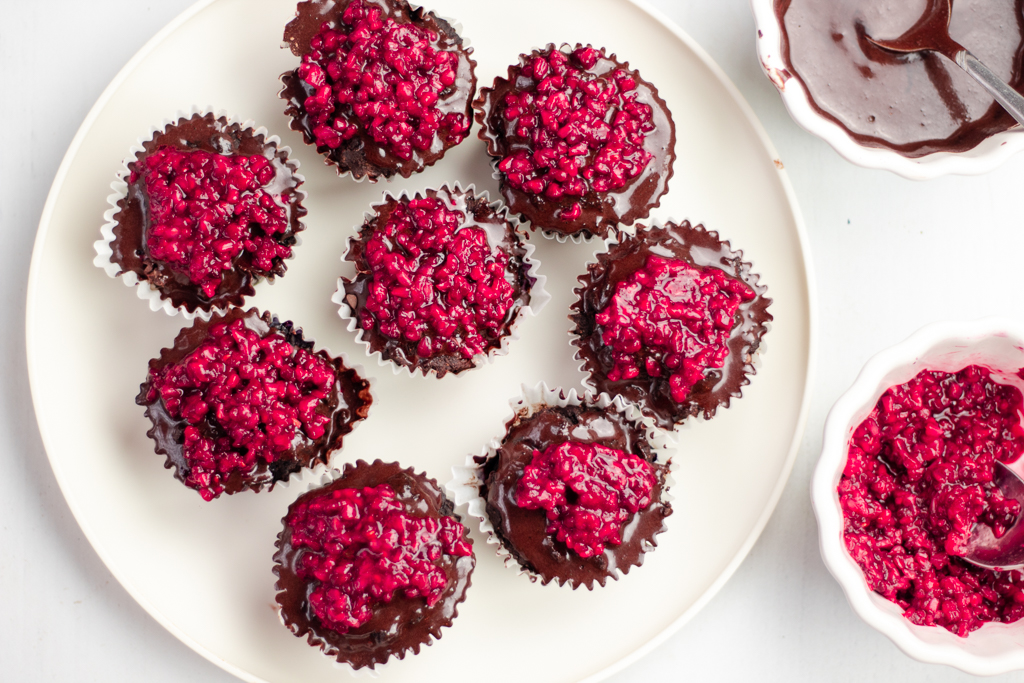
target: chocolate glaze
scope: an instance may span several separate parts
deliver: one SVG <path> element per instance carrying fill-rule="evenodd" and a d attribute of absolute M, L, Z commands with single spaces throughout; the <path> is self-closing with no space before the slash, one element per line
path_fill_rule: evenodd
<path fill-rule="evenodd" d="M 895 3 L 884 0 L 839 1 L 833 0 L 775 0 L 775 9 L 783 32 L 782 53 L 790 71 L 804 84 L 813 108 L 845 129 L 860 144 L 871 147 L 885 147 L 911 158 L 941 151 L 963 152 L 1016 123 L 977 82 L 953 64 L 934 52 L 902 54 L 885 50 L 867 41 L 866 35 L 879 40 L 895 40 L 914 26 L 927 12 L 930 0 L 907 0 Z M 957 0 L 953 5 L 949 31 L 951 38 L 970 50 L 1011 87 L 1024 92 L 1024 0 Z"/>
<path fill-rule="evenodd" d="M 599 59 L 590 72 L 601 75 L 620 68 L 634 75 L 637 85 L 638 101 L 652 107 L 655 129 L 645 138 L 644 149 L 655 156 L 643 172 L 618 190 L 601 193 L 592 190 L 582 197 L 567 196 L 555 199 L 513 188 L 501 174 L 500 190 L 511 211 L 523 215 L 531 221 L 531 225 L 550 234 L 593 236 L 605 237 L 620 224 L 628 226 L 636 220 L 647 217 L 652 209 L 658 207 L 672 176 L 675 157 L 675 130 L 670 111 L 654 85 L 642 79 L 637 71 L 629 68 L 628 62 L 619 62 L 613 54 Z M 514 134 L 514 124 L 505 120 L 500 111 L 495 109 L 509 92 L 535 88 L 536 82 L 532 77 L 523 76 L 521 71 L 528 61 L 541 54 L 548 55 L 556 48 L 552 42 L 546 48 L 519 56 L 519 63 L 508 67 L 508 78 L 496 77 L 492 88 L 483 88 L 474 104 L 476 121 L 481 127 L 478 136 L 485 141 L 496 173 L 498 162 L 511 151 L 530 145 Z M 577 201 L 581 204 L 582 214 L 577 220 L 569 222 L 555 216 Z M 584 46 L 578 43 L 573 49 L 564 44 L 560 50 L 571 51 Z"/>
<path fill-rule="evenodd" d="M 579 299 L 571 306 L 570 320 L 575 324 L 572 343 L 579 348 L 577 356 L 598 391 L 620 396 L 639 405 L 642 412 L 653 418 L 660 427 L 669 428 L 699 413 L 709 420 L 720 406 L 728 407 L 731 397 L 741 397 L 741 387 L 749 383 L 748 375 L 755 374 L 753 358 L 772 318 L 767 309 L 771 302 L 765 295 L 766 287 L 759 283 L 759 275 L 752 273 L 751 264 L 742 261 L 742 251 L 732 250 L 728 241 L 720 240 L 717 233 L 685 221 L 680 224 L 666 223 L 664 227 L 638 228 L 636 237 L 626 236 L 588 267 L 588 272 L 578 278 L 583 286 L 574 290 Z M 685 404 L 679 404 L 672 400 L 667 376 L 652 378 L 642 369 L 640 376 L 632 380 L 609 381 L 607 374 L 614 366 L 611 349 L 601 342 L 601 327 L 596 324 L 595 316 L 608 305 L 617 285 L 641 268 L 651 254 L 682 260 L 701 268 L 714 267 L 745 283 L 755 291 L 757 297 L 740 305 L 735 325 L 728 343 L 729 353 L 723 368 L 705 370 L 704 378 L 693 387 Z"/>
<path fill-rule="evenodd" d="M 368 381 L 321 349 L 317 354 L 336 368 L 336 379 L 333 393 L 327 404 L 319 407 L 317 412 L 333 417 L 321 439 L 309 440 L 299 429 L 292 447 L 272 463 L 259 460 L 255 471 L 250 473 L 234 472 L 224 482 L 226 495 L 245 490 L 272 490 L 277 481 L 286 481 L 293 473 L 319 462 L 327 463 L 329 452 L 341 448 L 344 436 L 351 432 L 355 424 L 367 416 L 372 400 Z M 159 357 L 149 362 L 150 371 L 178 363 L 207 339 L 212 325 L 243 319 L 247 328 L 263 337 L 277 331 L 293 346 L 312 350 L 314 344 L 304 340 L 301 329 L 294 327 L 292 322 L 282 322 L 268 313 L 261 314 L 255 307 L 246 311 L 234 307 L 222 315 L 214 314 L 210 321 L 196 320 L 192 326 L 181 330 L 172 347 L 163 349 Z M 185 420 L 170 416 L 161 398 L 150 404 L 146 398 L 151 387 L 148 374 L 136 399 L 136 404 L 146 407 L 145 415 L 154 423 L 146 435 L 155 440 L 155 453 L 166 456 L 165 468 L 175 468 L 175 478 L 183 482 L 191 470 L 183 454 Z M 196 426 L 205 437 L 221 431 L 211 414 Z"/>
<path fill-rule="evenodd" d="M 378 604 L 371 620 L 360 628 L 341 634 L 324 627 L 309 604 L 308 595 L 315 586 L 305 582 L 296 575 L 297 564 L 305 551 L 291 546 L 291 531 L 286 525 L 278 536 L 274 572 L 279 578 L 275 588 L 279 591 L 276 598 L 284 624 L 298 637 L 306 636 L 310 645 L 321 648 L 325 654 L 357 669 L 386 662 L 392 655 L 402 660 L 410 650 L 416 655 L 421 646 L 441 637 L 440 629 L 449 626 L 457 615 L 457 605 L 464 600 L 475 563 L 475 556 L 458 557 L 442 556 L 436 564 L 447 574 L 448 580 L 443 596 L 430 608 L 424 598 L 407 598 L 397 593 L 390 602 Z M 409 514 L 421 517 L 449 516 L 461 521 L 436 481 L 392 463 L 376 460 L 371 465 L 363 461 L 346 465 L 341 477 L 327 486 L 302 494 L 293 505 L 315 498 L 337 489 L 373 487 L 386 483 L 395 492 Z M 464 537 L 471 544 L 467 530 Z"/>
<path fill-rule="evenodd" d="M 574 588 L 583 585 L 592 590 L 595 582 L 603 586 L 609 578 L 617 579 L 617 570 L 627 574 L 631 567 L 642 565 L 645 553 L 657 547 L 655 536 L 665 530 L 665 518 L 672 513 L 671 504 L 662 501 L 669 466 L 657 463 L 642 427 L 633 423 L 616 411 L 588 405 L 568 407 L 546 406 L 531 414 L 526 407 L 506 425 L 506 435 L 496 456 L 481 462 L 483 478 L 480 494 L 486 502 L 487 514 L 501 543 L 522 567 L 540 579 L 544 585 L 555 579 L 561 586 L 568 582 Z M 560 541 L 546 533 L 547 522 L 545 510 L 519 508 L 516 504 L 516 487 L 535 451 L 567 441 L 598 444 L 636 455 L 651 463 L 656 475 L 656 485 L 652 492 L 652 503 L 631 518 L 623 530 L 623 542 L 617 546 L 609 545 L 603 554 L 583 559 Z"/>
<path fill-rule="evenodd" d="M 270 280 L 285 273 L 286 267 L 283 259 L 275 259 L 273 272 L 265 275 L 251 271 L 251 254 L 244 252 L 236 258 L 234 269 L 222 273 L 222 281 L 213 297 L 209 299 L 186 275 L 175 271 L 148 255 L 146 240 L 149 223 L 148 200 L 144 180 L 140 177 L 136 183 L 129 184 L 127 196 L 118 201 L 111 261 L 121 266 L 121 272 L 135 272 L 140 281 L 147 281 L 176 307 L 184 306 L 188 312 L 241 305 L 245 297 L 254 294 L 254 284 L 264 277 Z M 288 153 L 238 124 L 228 124 L 226 117 L 215 118 L 213 113 L 178 119 L 145 143 L 144 148 L 127 167 L 133 172 L 137 163 L 166 145 L 180 150 L 200 150 L 218 154 L 251 156 L 264 155 L 271 159 L 276 173 L 271 185 L 280 190 L 289 219 L 289 231 L 277 238 L 278 243 L 291 246 L 297 243 L 295 235 L 305 228 L 300 219 L 308 213 L 301 203 L 302 193 L 297 190 L 302 181 L 288 164 Z"/>
<path fill-rule="evenodd" d="M 488 351 L 500 347 L 502 337 L 506 335 L 522 308 L 530 303 L 530 291 L 535 281 L 529 274 L 530 264 L 525 260 L 526 250 L 521 237 L 510 222 L 483 199 L 457 186 L 453 191 L 446 185 L 437 190 L 430 189 L 416 194 L 414 198 L 440 198 L 449 209 L 461 211 L 467 218 L 462 227 L 478 227 L 486 230 L 492 249 L 501 249 L 510 255 L 508 275 L 514 279 L 515 297 L 505 321 L 502 335 L 488 340 Z M 417 352 L 417 342 L 387 337 L 376 327 L 361 333 L 369 343 L 371 352 L 381 352 L 384 359 L 414 370 L 418 367 L 425 375 L 433 371 L 439 379 L 449 372 L 457 374 L 476 366 L 474 359 L 466 359 L 460 354 L 441 354 L 423 358 Z M 357 319 L 365 306 L 372 273 L 364 255 L 364 248 L 377 228 L 387 223 L 399 201 L 389 195 L 382 204 L 373 206 L 375 215 L 364 224 L 356 238 L 351 238 L 346 260 L 355 263 L 357 273 L 354 280 L 343 279 L 346 303 L 352 310 L 353 317 Z"/>
<path fill-rule="evenodd" d="M 325 159 L 326 164 L 336 166 L 339 175 L 349 171 L 356 180 L 365 177 L 374 182 L 379 178 L 390 178 L 397 174 L 407 178 L 438 161 L 452 145 L 443 145 L 438 139 L 430 151 L 414 150 L 411 159 L 403 160 L 375 141 L 371 134 L 361 131 L 336 149 L 319 145 L 315 148 Z M 443 114 L 455 112 L 464 113 L 472 126 L 471 104 L 476 91 L 475 62 L 470 56 L 474 50 L 463 46 L 463 40 L 447 21 L 421 8 L 413 9 L 406 0 L 370 0 L 381 6 L 387 16 L 401 23 L 412 23 L 435 33 L 439 38 L 431 44 L 434 48 L 456 53 L 459 59 L 456 81 L 438 100 L 436 105 Z M 293 53 L 300 58 L 310 51 L 310 42 L 325 23 L 336 23 L 352 0 L 306 0 L 298 4 L 295 18 L 285 28 L 284 41 Z M 305 143 L 311 145 L 316 143 L 305 110 L 305 100 L 314 93 L 299 77 L 297 68 L 280 76 L 283 87 L 278 96 L 288 103 L 285 114 L 291 118 L 291 129 L 302 133 Z"/>

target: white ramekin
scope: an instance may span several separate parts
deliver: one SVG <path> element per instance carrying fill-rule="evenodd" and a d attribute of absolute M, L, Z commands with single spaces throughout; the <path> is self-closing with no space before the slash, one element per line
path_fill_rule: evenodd
<path fill-rule="evenodd" d="M 918 626 L 903 617 L 901 608 L 869 589 L 861 570 L 848 553 L 843 540 L 843 518 L 837 488 L 846 463 L 848 446 L 854 430 L 868 415 L 887 388 L 906 382 L 924 369 L 954 371 L 975 363 L 990 368 L 998 381 L 1024 386 L 1013 374 L 1024 365 L 1024 322 L 999 317 L 965 322 L 939 322 L 926 326 L 901 343 L 877 354 L 868 361 L 852 386 L 833 406 L 826 421 L 821 454 L 812 482 L 811 491 L 812 504 L 818 521 L 820 549 L 826 566 L 842 587 L 852 607 L 863 620 L 887 636 L 909 656 L 925 662 L 946 664 L 976 675 L 993 675 L 1024 668 L 1024 619 L 1012 624 L 988 623 L 964 639 L 940 627 Z"/>
<path fill-rule="evenodd" d="M 782 55 L 782 29 L 775 10 L 776 0 L 751 0 L 757 32 L 757 49 L 762 69 L 781 94 L 784 103 L 793 119 L 805 129 L 826 141 L 842 156 L 852 163 L 865 167 L 888 170 L 912 180 L 925 180 L 949 174 L 975 175 L 989 172 L 1024 147 L 1024 130 L 1018 126 L 991 136 L 969 151 L 955 153 L 938 152 L 915 158 L 907 157 L 889 149 L 862 146 L 843 128 L 814 109 L 802 82 L 792 74 Z"/>

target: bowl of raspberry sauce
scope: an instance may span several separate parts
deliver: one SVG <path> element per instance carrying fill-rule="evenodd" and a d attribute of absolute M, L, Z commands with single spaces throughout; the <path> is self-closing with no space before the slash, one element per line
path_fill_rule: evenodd
<path fill-rule="evenodd" d="M 757 48 L 763 70 L 779 91 L 791 116 L 799 125 L 829 143 L 842 156 L 856 165 L 889 170 L 907 178 L 922 180 L 949 174 L 973 175 L 991 171 L 1024 146 L 1024 133 L 984 90 L 954 64 L 934 53 L 905 55 L 889 52 L 870 43 L 866 36 L 889 39 L 902 35 L 925 13 L 926 0 L 891 3 L 885 0 L 751 0 L 757 31 Z M 949 34 L 987 63 L 1016 90 L 1024 90 L 1024 64 L 1019 57 L 1024 46 L 1024 19 L 1020 0 L 972 0 L 953 3 Z"/>
<path fill-rule="evenodd" d="M 1024 323 L 999 317 L 975 321 L 934 323 L 870 359 L 850 389 L 835 403 L 826 421 L 821 454 L 811 487 L 823 560 L 859 616 L 887 636 L 910 657 L 926 662 L 947 664 L 976 675 L 992 675 L 1024 668 L 1024 573 L 981 569 L 961 559 L 974 524 L 988 525 L 998 536 L 1024 515 L 1021 504 L 1003 497 L 991 480 L 997 459 L 1019 473 L 1024 469 Z"/>

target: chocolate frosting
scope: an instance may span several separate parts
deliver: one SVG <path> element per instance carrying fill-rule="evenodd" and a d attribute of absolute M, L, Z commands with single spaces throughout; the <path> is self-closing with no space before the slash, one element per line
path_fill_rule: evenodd
<path fill-rule="evenodd" d="M 414 150 L 411 159 L 401 159 L 375 140 L 371 134 L 361 131 L 335 149 L 318 144 L 317 152 L 323 156 L 326 164 L 336 166 L 339 174 L 350 172 L 355 179 L 366 177 L 373 183 L 379 178 L 390 178 L 397 174 L 407 178 L 438 161 L 452 144 L 443 144 L 438 138 L 430 150 Z M 459 60 L 456 82 L 439 97 L 436 105 L 442 114 L 463 113 L 472 125 L 471 105 L 476 91 L 475 61 L 471 58 L 472 48 L 463 47 L 463 40 L 447 21 L 419 7 L 414 9 L 404 0 L 369 0 L 384 9 L 384 14 L 400 23 L 415 24 L 439 36 L 431 44 L 434 48 L 455 53 Z M 319 32 L 324 23 L 337 23 L 351 0 L 306 0 L 298 4 L 295 18 L 285 28 L 284 41 L 294 55 L 301 57 L 310 52 L 310 42 Z M 317 144 L 305 110 L 305 100 L 313 94 L 313 89 L 303 83 L 296 69 L 283 73 L 280 77 L 283 87 L 278 96 L 288 103 L 284 113 L 291 118 L 291 129 L 301 133 L 307 145 Z"/>
<path fill-rule="evenodd" d="M 284 624 L 298 637 L 306 636 L 310 645 L 321 648 L 325 654 L 357 669 L 383 663 L 393 655 L 402 660 L 410 650 L 416 655 L 421 646 L 441 637 L 441 628 L 449 626 L 457 615 L 457 605 L 464 600 L 475 564 L 475 556 L 455 557 L 444 555 L 435 563 L 445 572 L 448 580 L 441 598 L 431 607 L 424 598 L 406 598 L 397 592 L 390 602 L 376 604 L 371 620 L 359 628 L 342 634 L 324 627 L 309 604 L 308 595 L 315 586 L 297 577 L 296 568 L 305 550 L 294 548 L 291 543 L 292 531 L 286 525 L 277 539 L 274 572 L 278 577 L 276 598 Z M 376 460 L 371 465 L 363 461 L 346 465 L 340 477 L 329 485 L 303 494 L 293 505 L 316 498 L 338 489 L 374 487 L 385 483 L 393 490 L 409 514 L 420 517 L 449 516 L 461 521 L 436 481 L 397 464 Z M 464 536 L 469 543 L 468 531 L 464 531 Z"/>
<path fill-rule="evenodd" d="M 336 377 L 333 393 L 327 403 L 316 410 L 321 414 L 331 416 L 331 421 L 321 438 L 312 441 L 299 430 L 291 448 L 271 463 L 258 459 L 256 471 L 250 473 L 234 472 L 224 481 L 225 493 L 231 494 L 246 490 L 272 490 L 277 481 L 286 481 L 293 473 L 319 462 L 326 463 L 330 452 L 341 447 L 344 436 L 351 432 L 357 422 L 366 418 L 372 401 L 368 382 L 324 350 L 315 353 L 335 367 Z M 253 308 L 246 311 L 234 307 L 222 315 L 214 314 L 210 321 L 196 320 L 192 326 L 181 330 L 172 347 L 163 349 L 158 358 L 149 361 L 150 372 L 179 362 L 206 341 L 211 326 L 243 319 L 246 327 L 263 337 L 276 332 L 294 346 L 312 351 L 313 343 L 304 340 L 301 329 Z M 171 417 L 161 397 L 150 403 L 147 398 L 151 384 L 149 374 L 142 384 L 135 403 L 146 407 L 145 415 L 154 423 L 146 435 L 154 440 L 156 453 L 166 456 L 165 468 L 175 468 L 175 478 L 184 482 L 191 469 L 183 453 L 185 419 Z M 205 437 L 222 432 L 210 413 L 204 421 L 196 425 Z"/>
<path fill-rule="evenodd" d="M 252 272 L 251 256 L 245 251 L 235 259 L 234 268 L 222 273 L 222 280 L 214 296 L 209 298 L 185 275 L 148 256 L 146 241 L 149 224 L 148 201 L 144 180 L 140 177 L 136 183 L 129 183 L 127 196 L 118 201 L 111 261 L 122 267 L 118 274 L 135 271 L 140 281 L 147 281 L 176 307 L 183 307 L 190 312 L 200 309 L 207 311 L 241 305 L 245 297 L 254 294 L 254 285 L 264 276 L 270 281 L 286 272 L 284 259 L 276 258 L 272 273 Z M 164 146 L 181 150 L 199 150 L 217 154 L 250 156 L 263 155 L 271 159 L 276 174 L 271 185 L 279 189 L 289 220 L 289 229 L 276 239 L 280 243 L 291 247 L 297 243 L 295 235 L 305 228 L 300 219 L 308 213 L 301 203 L 303 194 L 297 189 L 303 182 L 289 164 L 287 152 L 266 141 L 264 136 L 236 123 L 229 124 L 226 117 L 207 113 L 179 119 L 144 144 L 143 149 L 127 167 L 133 172 L 137 164 Z"/>
<path fill-rule="evenodd" d="M 870 147 L 885 147 L 911 158 L 937 152 L 963 152 L 1016 123 L 977 82 L 948 60 L 933 52 L 902 54 L 885 50 L 867 41 L 867 35 L 880 40 L 893 40 L 904 34 L 924 15 L 930 0 L 913 0 L 893 3 L 886 0 L 775 0 L 775 10 L 783 30 L 782 55 L 790 70 L 805 86 L 813 109 L 844 128 L 858 143 Z M 953 3 L 949 31 L 952 38 L 971 51 L 1011 87 L 1024 92 L 1024 0 L 959 0 Z"/>
<path fill-rule="evenodd" d="M 526 407 L 506 425 L 507 432 L 495 456 L 481 463 L 483 479 L 480 494 L 486 502 L 487 514 L 501 543 L 522 567 L 546 584 L 554 579 L 560 586 L 568 582 L 574 588 L 583 585 L 592 590 L 595 582 L 603 587 L 609 578 L 617 579 L 617 570 L 627 574 L 631 567 L 642 565 L 645 553 L 657 546 L 655 536 L 665 530 L 665 518 L 672 513 L 671 505 L 662 500 L 666 487 L 667 464 L 659 464 L 642 428 L 612 409 L 603 409 L 590 405 L 544 406 L 532 414 Z M 547 522 L 545 510 L 519 508 L 516 504 L 516 487 L 535 451 L 568 441 L 601 445 L 639 456 L 651 464 L 657 477 L 650 505 L 631 517 L 623 529 L 623 541 L 619 546 L 608 545 L 604 553 L 588 558 L 581 557 L 556 538 L 546 533 Z"/>
<path fill-rule="evenodd" d="M 483 88 L 474 104 L 476 121 L 482 127 L 478 134 L 486 143 L 495 171 L 501 177 L 500 190 L 511 211 L 523 215 L 531 221 L 531 225 L 550 234 L 593 236 L 607 237 L 619 224 L 627 226 L 649 215 L 652 209 L 658 207 L 673 174 L 676 140 L 674 123 L 667 105 L 654 85 L 642 79 L 637 71 L 629 68 L 628 62 L 620 62 L 614 54 L 600 57 L 590 72 L 603 75 L 620 68 L 635 76 L 637 100 L 652 107 L 655 130 L 647 135 L 643 148 L 655 156 L 642 173 L 617 190 L 599 193 L 592 190 L 582 197 L 563 195 L 559 200 L 513 188 L 497 168 L 497 163 L 512 150 L 523 147 L 525 143 L 514 134 L 514 124 L 506 121 L 497 107 L 508 93 L 535 88 L 534 78 L 522 75 L 522 68 L 539 54 L 549 55 L 556 47 L 552 42 L 546 48 L 519 56 L 519 63 L 508 67 L 508 78 L 496 77 L 492 88 Z M 580 217 L 572 221 L 555 217 L 578 200 L 582 210 Z M 569 49 L 569 45 L 562 45 L 563 51 Z M 584 46 L 578 43 L 574 50 Z"/>
<path fill-rule="evenodd" d="M 742 396 L 741 387 L 749 383 L 748 375 L 755 374 L 753 358 L 773 316 L 766 311 L 771 302 L 750 263 L 743 262 L 741 251 L 731 249 L 729 242 L 720 240 L 717 233 L 685 221 L 680 224 L 666 223 L 664 227 L 638 228 L 636 237 L 628 235 L 589 265 L 587 273 L 578 278 L 583 287 L 575 289 L 578 299 L 571 307 L 570 319 L 575 325 L 572 344 L 578 348 L 577 356 L 598 392 L 622 397 L 637 404 L 643 413 L 653 418 L 660 427 L 669 428 L 691 416 L 702 414 L 709 420 L 720 406 L 728 407 L 731 398 Z M 741 280 L 753 289 L 756 295 L 754 299 L 740 304 L 736 317 L 736 323 L 728 342 L 729 352 L 723 368 L 706 369 L 702 380 L 694 385 L 684 404 L 672 400 L 667 376 L 651 377 L 642 369 L 636 379 L 614 381 L 608 380 L 608 373 L 614 366 L 613 351 L 602 342 L 600 328 L 594 317 L 609 304 L 617 285 L 642 267 L 651 254 L 682 260 L 699 268 L 716 267 L 731 277 Z"/>
<path fill-rule="evenodd" d="M 530 265 L 526 260 L 526 249 L 518 232 L 506 218 L 504 210 L 498 211 L 484 199 L 458 187 L 453 190 L 446 185 L 437 190 L 430 189 L 416 194 L 414 198 L 440 198 L 449 209 L 463 212 L 467 221 L 460 227 L 477 227 L 485 230 L 493 249 L 503 250 L 510 255 L 507 273 L 514 281 L 514 303 L 507 314 L 501 335 L 488 340 L 488 351 L 500 347 L 502 337 L 506 335 L 522 309 L 530 303 L 530 291 L 535 281 L 529 274 Z M 446 353 L 422 358 L 417 351 L 417 342 L 387 337 L 375 326 L 369 330 L 362 330 L 363 338 L 369 342 L 371 352 L 381 352 L 383 358 L 414 370 L 418 367 L 424 375 L 433 372 L 439 379 L 450 372 L 456 374 L 475 367 L 474 359 L 466 359 L 460 354 Z M 371 270 L 364 253 L 365 246 L 376 230 L 387 223 L 399 201 L 388 194 L 383 203 L 373 206 L 374 216 L 364 223 L 357 237 L 350 239 L 350 245 L 345 260 L 355 263 L 357 274 L 354 280 L 343 279 L 345 302 L 352 310 L 352 314 L 357 320 L 366 303 L 369 287 L 372 282 Z"/>

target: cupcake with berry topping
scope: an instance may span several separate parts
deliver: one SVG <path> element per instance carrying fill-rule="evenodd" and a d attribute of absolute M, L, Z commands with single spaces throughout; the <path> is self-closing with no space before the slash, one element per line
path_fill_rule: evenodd
<path fill-rule="evenodd" d="M 649 215 L 667 191 L 675 157 L 675 129 L 669 109 L 655 87 L 615 57 L 591 46 L 550 46 L 519 57 L 519 63 L 508 68 L 508 78 L 496 78 L 491 88 L 483 88 L 474 105 L 476 120 L 494 163 L 503 198 L 512 212 L 528 218 L 532 226 L 560 239 L 604 237 Z"/>
<path fill-rule="evenodd" d="M 533 248 L 500 203 L 489 203 L 486 194 L 477 197 L 472 186 L 464 190 L 457 185 L 398 197 L 385 195 L 382 203 L 373 206 L 358 234 L 351 239 L 344 260 L 355 266 L 354 278 L 341 278 L 333 301 L 341 305 L 339 311 L 370 355 L 379 354 L 381 364 L 390 363 L 397 373 L 403 370 L 439 377 L 463 372 L 496 355 L 507 353 L 509 341 L 518 337 L 516 328 L 523 315 L 537 313 L 549 298 L 543 287 L 544 278 L 536 273 L 539 262 L 531 258 Z"/>
<path fill-rule="evenodd" d="M 765 287 L 741 254 L 714 232 L 683 222 L 637 229 L 637 236 L 626 235 L 589 264 L 587 273 L 581 276 L 570 318 L 575 325 L 573 342 L 591 388 L 636 403 L 642 412 L 662 428 L 671 428 L 692 416 L 713 417 L 718 407 L 727 407 L 754 373 L 754 360 L 772 318 Z"/>
<path fill-rule="evenodd" d="M 479 456 L 468 457 L 466 467 L 452 468 L 455 478 L 448 486 L 457 504 L 468 503 L 470 514 L 478 518 L 489 542 L 499 545 L 499 554 L 534 580 L 594 589 L 642 564 L 646 553 L 653 551 L 672 509 L 668 491 L 672 483 L 666 435 L 645 425 L 633 405 L 606 395 L 579 397 L 573 389 L 567 393 L 539 384 L 511 403 L 514 413 L 505 426 L 505 436 L 491 443 Z"/>
<path fill-rule="evenodd" d="M 400 659 L 441 637 L 441 628 L 451 626 L 470 583 L 475 560 L 469 535 L 436 481 L 399 465 L 378 460 L 370 464 L 360 460 L 333 474 L 324 485 L 302 495 L 290 506 L 277 541 L 274 568 L 280 617 L 288 630 L 334 659 L 355 669 L 379 667 L 393 657 Z"/>
<path fill-rule="evenodd" d="M 254 128 L 252 123 L 239 124 L 227 116 L 198 112 L 171 121 L 134 149 L 113 187 L 101 241 L 95 242 L 95 264 L 136 289 L 140 298 L 149 300 L 151 309 L 174 314 L 180 311 L 189 319 L 243 304 L 259 281 L 283 275 L 303 226 L 305 192 L 298 189 L 304 180 L 297 172 L 298 162 L 289 159 L 289 150 L 263 128 Z"/>
<path fill-rule="evenodd" d="M 269 490 L 302 469 L 326 463 L 330 452 L 340 448 L 344 437 L 367 415 L 372 401 L 369 382 L 342 360 L 314 347 L 291 322 L 282 322 L 268 313 L 234 308 L 207 321 L 197 320 L 178 334 L 172 347 L 163 349 L 158 358 L 151 360 L 147 377 L 136 400 L 153 424 L 147 435 L 154 440 L 156 453 L 166 456 L 165 467 L 175 469 L 175 477 L 206 500 L 247 490 Z"/>
<path fill-rule="evenodd" d="M 476 89 L 472 52 L 449 22 L 419 8 L 413 9 L 406 0 L 308 0 L 298 3 L 296 18 L 285 28 L 284 41 L 301 62 L 296 70 L 283 73 L 281 97 L 287 102 L 286 114 L 292 118 L 291 126 L 341 174 L 373 181 L 398 175 L 406 178 L 439 160 L 447 150 L 465 140 L 471 127 L 471 105 Z"/>

